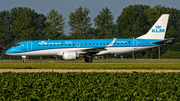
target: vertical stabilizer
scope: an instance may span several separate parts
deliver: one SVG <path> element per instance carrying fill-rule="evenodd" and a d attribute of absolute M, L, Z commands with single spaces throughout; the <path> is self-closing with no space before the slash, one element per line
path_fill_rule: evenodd
<path fill-rule="evenodd" d="M 170 14 L 163 14 L 157 21 L 153 26 L 148 32 L 148 33 L 141 36 L 136 39 L 164 39 L 166 31 L 168 21 L 169 15 Z"/>

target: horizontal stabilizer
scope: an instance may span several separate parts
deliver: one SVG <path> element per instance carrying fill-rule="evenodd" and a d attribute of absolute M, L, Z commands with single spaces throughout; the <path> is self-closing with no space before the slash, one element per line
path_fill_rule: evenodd
<path fill-rule="evenodd" d="M 176 39 L 174 38 L 168 38 L 170 39 L 165 39 L 160 41 L 152 42 L 153 43 L 164 43 L 162 42 L 168 43 L 172 42 L 173 39 Z"/>

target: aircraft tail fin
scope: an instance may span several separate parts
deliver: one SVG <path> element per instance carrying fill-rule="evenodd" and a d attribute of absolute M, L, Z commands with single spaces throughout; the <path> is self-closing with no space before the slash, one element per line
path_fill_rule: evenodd
<path fill-rule="evenodd" d="M 166 31 L 168 21 L 169 15 L 170 14 L 165 14 L 161 15 L 161 16 L 153 26 L 148 32 L 148 33 L 143 35 L 139 37 L 136 38 L 139 39 L 164 39 Z"/>

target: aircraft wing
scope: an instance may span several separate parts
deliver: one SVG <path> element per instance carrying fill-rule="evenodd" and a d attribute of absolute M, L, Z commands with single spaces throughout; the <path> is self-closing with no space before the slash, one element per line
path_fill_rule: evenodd
<path fill-rule="evenodd" d="M 111 47 L 112 47 L 112 46 L 116 40 L 118 38 L 114 38 L 114 40 L 108 45 L 104 47 L 100 47 L 92 48 L 84 49 L 74 50 L 75 52 L 82 53 L 87 53 L 85 54 L 90 53 L 95 53 L 93 54 L 98 53 L 101 51 L 106 50 L 106 48 Z"/>
<path fill-rule="evenodd" d="M 172 42 L 173 39 L 176 39 L 174 38 L 168 38 L 170 39 L 165 39 L 160 41 L 152 42 L 153 43 L 164 43 L 162 42 L 168 43 Z"/>

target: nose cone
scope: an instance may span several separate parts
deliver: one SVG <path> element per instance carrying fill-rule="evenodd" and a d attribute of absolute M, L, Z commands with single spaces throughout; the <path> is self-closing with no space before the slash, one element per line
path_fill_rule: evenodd
<path fill-rule="evenodd" d="M 4 53 L 7 55 L 11 53 L 9 49 Z"/>
<path fill-rule="evenodd" d="M 5 52 L 6 55 L 10 55 L 14 50 L 12 47 Z"/>

